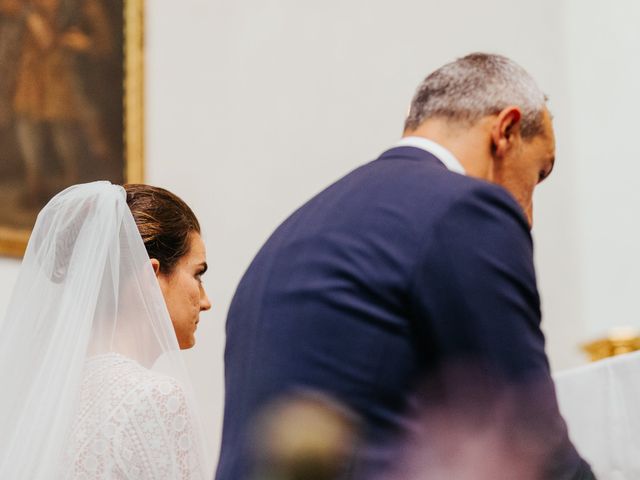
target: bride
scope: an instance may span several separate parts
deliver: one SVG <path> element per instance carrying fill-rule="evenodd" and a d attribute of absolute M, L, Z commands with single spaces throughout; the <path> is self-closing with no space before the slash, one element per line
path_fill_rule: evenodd
<path fill-rule="evenodd" d="M 205 251 L 197 218 L 184 202 L 166 190 L 144 185 L 116 186 L 104 181 L 70 187 L 52 199 L 38 216 L 5 318 L 0 323 L 0 479 L 182 479 L 211 478 L 211 469 L 205 463 L 204 440 L 193 403 L 193 394 L 179 350 L 192 347 L 200 312 L 211 307 L 200 278 L 206 270 Z"/>

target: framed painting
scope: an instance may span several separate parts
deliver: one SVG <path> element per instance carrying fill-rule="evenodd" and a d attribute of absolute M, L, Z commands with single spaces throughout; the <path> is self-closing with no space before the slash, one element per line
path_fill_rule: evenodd
<path fill-rule="evenodd" d="M 143 30 L 144 0 L 0 0 L 0 254 L 18 257 L 22 255 L 38 212 L 54 194 L 73 184 L 105 179 L 114 183 L 141 182 L 143 178 L 143 81 Z"/>

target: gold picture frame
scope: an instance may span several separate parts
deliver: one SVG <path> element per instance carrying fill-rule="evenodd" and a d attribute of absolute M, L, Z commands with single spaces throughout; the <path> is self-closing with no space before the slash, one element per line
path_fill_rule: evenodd
<path fill-rule="evenodd" d="M 70 184 L 101 179 L 106 179 L 116 183 L 142 183 L 144 175 L 144 0 L 0 0 L 0 65 L 6 66 L 0 77 L 17 78 L 12 85 L 0 82 L 0 110 L 13 110 L 14 116 L 3 122 L 0 117 L 0 150 L 4 155 L 0 162 L 0 204 L 5 213 L 0 216 L 0 255 L 18 257 L 23 255 L 37 214 L 49 197 Z M 29 140 L 39 147 L 42 159 L 59 143 L 64 146 L 64 132 L 55 131 L 74 127 L 82 135 L 95 140 L 93 145 L 85 141 L 86 158 L 101 159 L 76 168 L 78 181 L 64 181 L 68 172 L 63 170 L 65 158 L 56 164 L 42 166 L 43 182 L 48 189 L 38 197 L 30 187 L 28 171 L 36 162 L 32 160 L 34 149 Z M 29 49 L 37 52 L 37 41 L 29 37 L 31 24 L 45 24 L 48 18 L 55 27 L 50 30 L 58 36 L 57 43 L 68 48 L 85 49 L 86 55 L 65 53 L 41 60 L 29 72 Z M 39 92 L 29 74 L 37 80 L 44 75 L 39 68 L 48 61 L 56 77 L 47 85 L 59 83 L 57 95 L 69 93 L 69 85 L 78 87 L 78 95 L 72 90 L 69 98 L 76 101 L 82 98 L 77 119 L 72 111 L 60 100 L 57 106 L 42 106 L 33 100 L 43 98 L 44 85 Z M 109 62 L 99 65 L 100 56 L 90 49 L 99 49 L 101 28 L 105 42 L 114 39 L 109 47 Z M 114 98 L 103 98 L 91 104 L 91 87 L 96 95 L 119 92 L 120 104 L 114 107 Z M 91 83 L 80 76 L 88 71 L 94 75 L 90 87 L 82 87 L 82 82 Z M 12 208 L 19 213 L 19 222 L 11 217 Z M 106 105 L 111 116 L 99 110 L 100 105 Z M 100 136 L 100 126 L 104 127 L 104 142 Z M 58 121 L 55 116 L 56 109 L 60 113 Z M 51 93 L 52 104 L 57 98 Z M 13 38 L 14 48 L 8 43 Z"/>

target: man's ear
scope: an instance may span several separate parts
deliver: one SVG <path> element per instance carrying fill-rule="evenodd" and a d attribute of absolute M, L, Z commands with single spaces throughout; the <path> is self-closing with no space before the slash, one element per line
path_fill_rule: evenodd
<path fill-rule="evenodd" d="M 504 157 L 509 150 L 520 137 L 520 123 L 522 114 L 520 108 L 516 106 L 509 106 L 499 112 L 495 122 L 491 131 L 492 144 L 492 149 L 496 156 L 500 158 Z"/>
<path fill-rule="evenodd" d="M 156 277 L 158 277 L 160 273 L 160 263 L 158 259 L 152 258 L 150 261 Z"/>

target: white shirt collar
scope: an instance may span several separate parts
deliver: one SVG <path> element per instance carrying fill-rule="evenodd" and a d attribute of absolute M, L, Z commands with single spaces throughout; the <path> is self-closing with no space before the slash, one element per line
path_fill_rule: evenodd
<path fill-rule="evenodd" d="M 453 154 L 453 153 L 441 145 L 424 137 L 411 136 L 402 138 L 395 146 L 397 147 L 408 146 L 418 148 L 426 151 L 437 157 L 445 166 L 449 170 L 463 175 L 467 175 L 464 168 L 457 158 Z"/>

